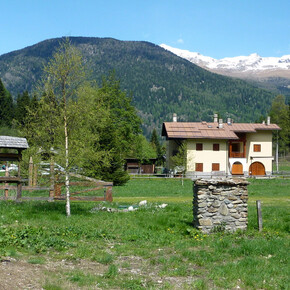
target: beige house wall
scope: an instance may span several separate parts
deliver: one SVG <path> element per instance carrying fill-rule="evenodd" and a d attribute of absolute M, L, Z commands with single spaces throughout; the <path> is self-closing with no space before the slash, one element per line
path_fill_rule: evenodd
<path fill-rule="evenodd" d="M 259 131 L 255 133 L 249 133 L 246 135 L 247 141 L 246 145 L 247 151 L 246 153 L 247 161 L 248 168 L 244 169 L 249 172 L 249 169 L 250 165 L 254 162 L 261 162 L 265 167 L 266 172 L 272 172 L 272 165 L 273 155 L 272 150 L 273 152 L 272 145 L 272 132 L 270 131 Z M 254 145 L 256 144 L 260 144 L 261 146 L 261 152 L 254 152 Z M 250 158 L 253 157 L 252 159 Z"/>
<path fill-rule="evenodd" d="M 198 139 L 194 140 L 187 140 L 187 171 L 191 172 L 195 170 L 196 163 L 203 163 L 203 172 L 212 172 L 212 163 L 220 163 L 220 171 L 227 172 L 228 155 L 227 140 L 220 140 Z M 196 143 L 203 143 L 203 151 L 196 151 Z M 219 151 L 213 151 L 213 144 L 219 144 Z"/>

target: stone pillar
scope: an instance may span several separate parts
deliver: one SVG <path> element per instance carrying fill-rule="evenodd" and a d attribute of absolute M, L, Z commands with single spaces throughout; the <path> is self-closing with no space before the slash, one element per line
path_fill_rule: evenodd
<path fill-rule="evenodd" d="M 197 179 L 194 184 L 193 215 L 194 219 L 193 221 L 194 225 L 205 233 L 209 233 L 216 230 L 225 230 L 233 232 L 238 229 L 247 230 L 248 216 L 248 207 L 247 203 L 248 199 L 248 193 L 247 186 L 249 183 L 243 178 L 236 178 L 228 179 L 223 178 L 219 179 Z"/>

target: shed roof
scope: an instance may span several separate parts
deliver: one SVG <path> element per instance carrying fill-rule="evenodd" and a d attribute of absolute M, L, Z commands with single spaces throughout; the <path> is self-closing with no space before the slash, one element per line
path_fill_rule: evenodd
<path fill-rule="evenodd" d="M 226 123 L 223 123 L 223 128 L 219 128 L 218 123 L 196 122 L 164 122 L 162 130 L 162 136 L 165 136 L 170 139 L 219 139 L 234 140 L 238 140 L 239 138 L 236 133 L 254 133 L 260 130 L 280 130 L 280 127 L 275 124 L 265 125 L 267 124 L 260 124 L 234 123 L 230 124 Z"/>
<path fill-rule="evenodd" d="M 20 149 L 25 149 L 29 148 L 26 138 L 15 137 L 7 136 L 0 136 L 0 148 Z"/>

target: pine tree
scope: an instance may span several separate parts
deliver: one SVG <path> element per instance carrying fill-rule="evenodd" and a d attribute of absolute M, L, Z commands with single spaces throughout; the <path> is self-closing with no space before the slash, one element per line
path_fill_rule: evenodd
<path fill-rule="evenodd" d="M 20 125 L 24 125 L 24 121 L 26 117 L 28 112 L 28 108 L 30 107 L 30 99 L 29 95 L 27 91 L 24 91 L 23 94 L 17 96 L 15 110 L 15 114 L 14 116 L 17 121 Z"/>
<path fill-rule="evenodd" d="M 11 126 L 14 114 L 14 107 L 13 100 L 11 95 L 4 86 L 1 79 L 0 80 L 0 126 Z"/>
<path fill-rule="evenodd" d="M 86 169 L 92 173 L 95 177 L 103 178 L 105 180 L 113 181 L 115 185 L 124 184 L 129 178 L 128 173 L 124 169 L 124 162 L 133 145 L 135 137 L 139 134 L 141 121 L 137 115 L 136 110 L 132 104 L 131 98 L 127 96 L 126 92 L 122 91 L 120 87 L 120 82 L 116 79 L 114 71 L 107 77 L 103 78 L 102 85 L 95 97 L 95 103 L 94 107 L 100 109 L 100 105 L 104 115 L 92 123 L 95 124 L 103 119 L 105 121 L 98 131 L 99 139 L 95 146 L 95 152 L 102 151 L 107 153 L 107 159 L 110 159 L 110 164 L 104 164 L 101 166 L 92 161 L 87 164 Z M 98 115 L 97 112 L 93 115 Z"/>
<path fill-rule="evenodd" d="M 160 144 L 159 139 L 158 137 L 156 128 L 154 128 L 151 135 L 150 141 L 151 145 L 154 149 L 156 153 L 157 159 L 157 165 L 162 165 L 164 161 L 163 154 L 164 153 Z"/>
<path fill-rule="evenodd" d="M 278 131 L 279 145 L 279 152 L 289 153 L 290 137 L 290 122 L 289 109 L 289 105 L 286 104 L 285 96 L 281 95 L 277 95 L 279 96 L 276 96 L 272 103 L 270 114 L 272 121 L 272 122 L 277 124 L 281 127 L 282 131 Z M 274 138 L 276 138 L 276 133 L 274 133 Z"/>

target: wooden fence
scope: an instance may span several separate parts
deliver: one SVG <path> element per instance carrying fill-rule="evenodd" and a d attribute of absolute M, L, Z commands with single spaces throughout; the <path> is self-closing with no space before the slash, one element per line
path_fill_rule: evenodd
<path fill-rule="evenodd" d="M 4 190 L 4 196 L 0 196 L 0 200 L 50 200 L 48 201 L 57 200 L 65 200 L 66 196 L 61 193 L 61 189 L 65 186 L 64 182 L 59 181 L 59 175 L 55 175 L 55 169 L 53 161 L 50 165 L 49 179 L 48 183 L 40 185 L 38 181 L 38 166 L 32 163 L 32 158 L 30 158 L 28 179 L 23 179 L 11 176 L 0 177 L 0 190 Z M 70 182 L 70 188 L 77 186 L 78 190 L 70 193 L 70 200 L 87 201 L 106 201 L 113 202 L 112 192 L 113 182 L 106 182 L 92 178 L 76 174 L 70 173 L 70 176 L 79 179 L 86 181 Z M 22 196 L 22 191 L 26 191 L 30 192 L 37 191 L 46 191 L 48 192 L 47 196 L 28 196 Z M 102 195 L 96 197 L 97 193 L 87 196 L 81 195 L 86 192 L 93 192 L 96 191 L 102 191 Z M 9 190 L 11 193 L 11 190 L 16 190 L 17 194 L 14 196 L 9 195 Z M 23 186 L 24 182 L 28 184 L 28 186 Z M 3 179 L 3 183 L 1 183 L 1 179 Z M 84 187 L 84 190 L 79 188 Z"/>

